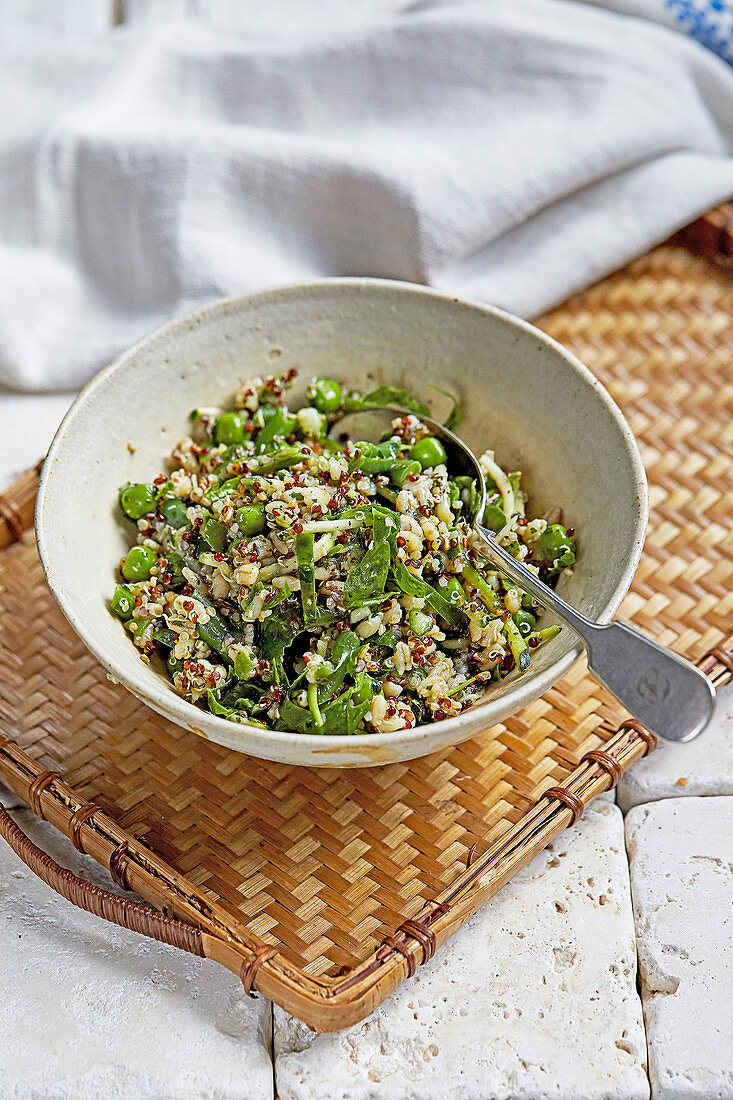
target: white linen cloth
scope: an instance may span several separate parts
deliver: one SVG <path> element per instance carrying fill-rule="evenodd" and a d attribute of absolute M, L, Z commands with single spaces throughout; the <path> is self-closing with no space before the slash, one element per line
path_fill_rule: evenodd
<path fill-rule="evenodd" d="M 6 60 L 0 75 L 0 385 L 24 391 L 74 390 L 131 341 L 174 314 L 208 299 L 273 284 L 332 275 L 373 275 L 427 283 L 532 316 L 629 259 L 733 192 L 733 71 L 711 50 L 653 19 L 662 0 L 649 0 L 650 19 L 643 19 L 644 0 L 626 0 L 632 15 L 567 0 L 529 0 L 359 5 L 359 19 L 334 25 L 315 3 L 294 22 L 288 0 L 247 6 L 253 18 L 246 34 L 187 21 L 113 29 L 91 42 L 65 43 Z"/>

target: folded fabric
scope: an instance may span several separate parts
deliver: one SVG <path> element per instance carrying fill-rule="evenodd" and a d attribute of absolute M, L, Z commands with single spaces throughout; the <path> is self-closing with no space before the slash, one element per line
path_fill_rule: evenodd
<path fill-rule="evenodd" d="M 0 71 L 0 194 L 0 384 L 23 390 L 75 389 L 137 336 L 174 314 L 213 297 L 278 283 L 338 275 L 370 275 L 427 283 L 532 316 L 634 256 L 733 191 L 733 73 L 715 52 L 657 22 L 564 0 L 415 4 L 386 12 L 378 5 L 351 25 L 331 24 L 313 4 L 309 17 L 274 30 L 279 4 L 285 21 L 293 9 L 285 0 L 269 0 L 267 25 L 241 34 L 192 22 L 113 29 L 98 39 L 19 55 Z"/>

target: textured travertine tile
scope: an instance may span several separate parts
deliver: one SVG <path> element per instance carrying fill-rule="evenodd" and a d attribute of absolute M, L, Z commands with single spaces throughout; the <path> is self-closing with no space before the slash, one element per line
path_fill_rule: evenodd
<path fill-rule="evenodd" d="M 576 830 L 567 830 L 443 947 L 432 962 L 422 968 L 367 1020 L 337 1034 L 319 1036 L 276 1007 L 275 1012 L 276 1084 L 280 1100 L 463 1100 L 569 1098 L 647 1098 L 646 1051 L 635 979 L 635 946 L 621 813 L 614 805 L 595 803 Z"/>
<path fill-rule="evenodd" d="M 0 784 L 0 805 L 10 809 L 14 807 L 19 807 L 24 805 L 23 801 L 7 788 Z"/>
<path fill-rule="evenodd" d="M 626 819 L 643 1000 L 647 1028 L 653 1100 L 733 1099 L 733 797 L 711 797 L 657 802 L 632 809 Z"/>
<path fill-rule="evenodd" d="M 273 1096 L 270 1002 L 246 998 L 236 978 L 221 967 L 113 926 L 78 910 L 52 892 L 23 865 L 5 843 L 0 840 L 0 1095 L 6 1100 L 268 1100 Z M 26 810 L 13 815 L 58 861 L 108 889 L 109 876 L 90 859 L 79 854 L 50 825 L 35 822 Z"/>
<path fill-rule="evenodd" d="M 626 772 L 619 784 L 617 802 L 624 811 L 636 805 L 661 799 L 703 795 L 733 795 L 733 685 L 729 685 L 719 693 L 716 714 L 708 729 L 697 739 L 685 744 L 661 743 L 656 751 L 646 759 L 641 760 Z"/>

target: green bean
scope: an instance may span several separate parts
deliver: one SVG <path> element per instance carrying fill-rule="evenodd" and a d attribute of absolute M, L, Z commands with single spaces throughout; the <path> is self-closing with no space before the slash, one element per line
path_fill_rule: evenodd
<path fill-rule="evenodd" d="M 503 609 L 496 593 L 486 581 L 470 563 L 463 566 L 462 575 L 471 587 L 475 589 L 486 606 L 493 616 L 497 616 L 501 615 Z"/>

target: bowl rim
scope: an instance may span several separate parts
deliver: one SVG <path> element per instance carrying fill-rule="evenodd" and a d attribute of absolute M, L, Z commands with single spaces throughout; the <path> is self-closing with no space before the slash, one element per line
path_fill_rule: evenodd
<path fill-rule="evenodd" d="M 290 294 L 309 295 L 325 288 L 349 292 L 367 290 L 392 296 L 429 298 L 493 317 L 529 334 L 562 357 L 603 403 L 619 430 L 637 487 L 637 511 L 632 552 L 624 566 L 618 582 L 597 620 L 608 622 L 627 593 L 641 557 L 648 521 L 648 489 L 645 471 L 634 435 L 616 403 L 596 376 L 572 352 L 531 323 L 500 308 L 413 282 L 371 277 L 330 277 L 274 286 L 242 294 L 214 299 L 176 316 L 142 336 L 99 371 L 82 387 L 56 430 L 41 471 L 35 506 L 35 529 L 38 551 L 45 578 L 67 621 L 100 664 L 138 699 L 178 724 L 202 734 L 193 724 L 194 717 L 231 739 L 234 729 L 263 738 L 267 743 L 302 747 L 305 752 L 333 747 L 334 751 L 353 749 L 355 753 L 372 746 L 388 748 L 405 738 L 407 732 L 414 739 L 440 726 L 448 745 L 461 742 L 460 729 L 473 723 L 475 714 L 491 708 L 491 697 L 455 717 L 416 726 L 408 731 L 347 735 L 317 735 L 264 729 L 210 714 L 157 683 L 133 677 L 114 663 L 87 638 L 82 618 L 75 611 L 74 604 L 55 582 L 52 543 L 45 526 L 45 507 L 56 460 L 62 448 L 66 430 L 101 385 L 124 368 L 133 356 L 198 322 L 239 310 L 246 304 Z M 552 687 L 573 665 L 584 650 L 580 641 L 542 673 L 516 679 L 510 691 L 501 698 L 502 711 L 514 713 Z M 502 720 L 487 713 L 486 728 Z"/>

